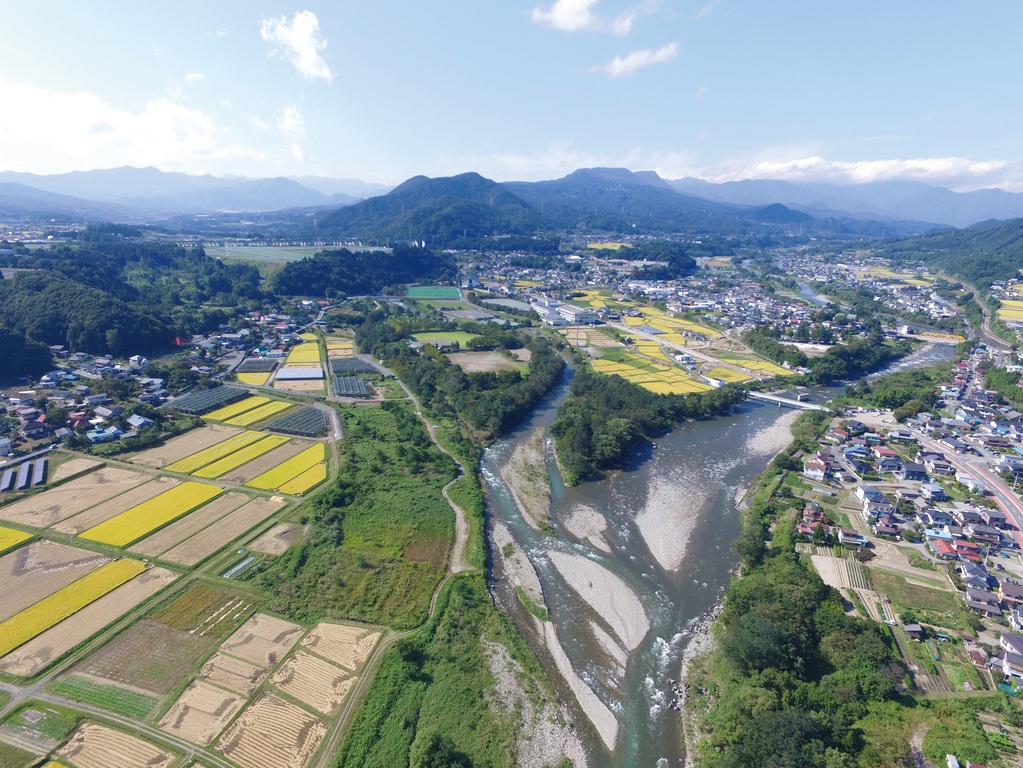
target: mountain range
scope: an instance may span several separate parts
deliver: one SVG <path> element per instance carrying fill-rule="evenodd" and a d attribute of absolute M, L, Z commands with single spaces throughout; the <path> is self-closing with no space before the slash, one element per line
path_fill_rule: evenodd
<path fill-rule="evenodd" d="M 890 237 L 920 234 L 936 229 L 968 226 L 984 220 L 1023 218 L 1023 194 L 994 189 L 962 193 L 917 182 L 895 181 L 850 185 L 764 180 L 749 180 L 716 184 L 693 178 L 665 180 L 654 172 L 612 168 L 580 169 L 558 180 L 498 183 L 472 172 L 444 178 L 414 177 L 394 188 L 354 180 L 313 177 L 254 179 L 164 172 L 154 168 L 121 168 L 51 175 L 0 171 L 0 213 L 10 215 L 46 215 L 153 224 L 176 217 L 228 212 L 241 213 L 289 212 L 299 229 L 304 218 L 315 223 L 305 235 L 418 239 L 448 242 L 497 234 L 534 236 L 555 231 L 663 232 L 674 231 L 721 234 L 799 230 L 812 236 Z"/>

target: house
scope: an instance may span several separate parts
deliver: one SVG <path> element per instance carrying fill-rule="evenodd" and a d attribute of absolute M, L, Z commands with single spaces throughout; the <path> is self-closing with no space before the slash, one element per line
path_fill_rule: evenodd
<path fill-rule="evenodd" d="M 826 480 L 830 473 L 830 467 L 826 458 L 822 454 L 817 453 L 804 463 L 803 474 L 808 478 L 820 481 Z"/>
<path fill-rule="evenodd" d="M 155 421 L 142 415 L 135 414 L 128 417 L 127 424 L 133 429 L 140 432 L 149 430 L 155 426 Z"/>
<path fill-rule="evenodd" d="M 947 560 L 953 560 L 957 559 L 957 555 L 955 549 L 950 542 L 942 539 L 930 539 L 927 543 L 928 548 L 939 558 Z"/>
<path fill-rule="evenodd" d="M 905 624 L 903 629 L 909 639 L 918 641 L 924 638 L 924 631 L 920 624 L 913 623 L 911 624 Z"/>
<path fill-rule="evenodd" d="M 900 539 L 900 531 L 898 528 L 888 525 L 875 524 L 872 528 L 875 535 L 880 536 L 897 539 Z"/>
<path fill-rule="evenodd" d="M 868 546 L 868 541 L 865 536 L 853 530 L 844 528 L 839 528 L 838 539 L 840 544 L 847 546 L 855 546 L 861 548 Z"/>
<path fill-rule="evenodd" d="M 934 483 L 923 483 L 920 488 L 923 498 L 934 501 L 944 501 L 948 499 L 948 497 L 941 485 Z"/>
<path fill-rule="evenodd" d="M 1002 612 L 998 604 L 996 596 L 993 593 L 979 590 L 967 589 L 965 602 L 969 609 L 986 617 L 997 616 L 1001 616 Z"/>
<path fill-rule="evenodd" d="M 877 463 L 877 469 L 879 473 L 895 473 L 900 469 L 903 464 L 902 460 L 896 456 L 897 457 L 889 457 L 881 458 Z"/>
<path fill-rule="evenodd" d="M 998 597 L 1001 603 L 1009 608 L 1017 608 L 1023 605 L 1023 585 L 1010 579 L 1006 579 L 999 584 Z"/>
<path fill-rule="evenodd" d="M 123 433 L 118 427 L 110 427 L 105 429 L 95 429 L 86 433 L 86 437 L 93 444 L 109 442 L 114 440 Z"/>
<path fill-rule="evenodd" d="M 1002 530 L 1013 527 L 1008 522 L 1006 513 L 1001 510 L 984 508 L 980 512 L 981 517 L 984 524 L 994 528 Z"/>
<path fill-rule="evenodd" d="M 0 456 L 5 456 L 9 455 L 12 451 L 13 445 L 10 439 L 6 438 L 0 438 Z"/>
<path fill-rule="evenodd" d="M 924 482 L 928 480 L 927 471 L 923 465 L 915 462 L 901 462 L 900 466 L 895 472 L 895 477 L 904 482 L 909 481 Z"/>
<path fill-rule="evenodd" d="M 883 493 L 882 493 L 873 486 L 864 484 L 857 487 L 855 492 L 858 499 L 862 502 L 868 501 L 881 502 L 887 500 Z"/>

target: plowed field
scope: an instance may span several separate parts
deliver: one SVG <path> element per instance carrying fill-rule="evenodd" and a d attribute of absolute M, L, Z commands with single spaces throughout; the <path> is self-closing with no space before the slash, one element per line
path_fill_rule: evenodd
<path fill-rule="evenodd" d="M 217 653 L 207 661 L 199 674 L 199 678 L 227 689 L 246 696 L 250 696 L 262 682 L 265 678 L 267 673 L 263 668 L 242 660 L 221 653 Z"/>
<path fill-rule="evenodd" d="M 110 561 L 109 557 L 41 539 L 0 558 L 0 583 L 3 597 L 0 601 L 0 621 L 4 620 L 33 604 L 48 595 L 70 584 L 82 576 Z"/>
<path fill-rule="evenodd" d="M 197 533 L 204 528 L 222 518 L 248 500 L 248 496 L 234 491 L 217 498 L 190 514 L 159 530 L 131 547 L 130 551 L 153 557 L 173 547 Z"/>
<path fill-rule="evenodd" d="M 125 511 L 179 485 L 180 481 L 166 477 L 158 477 L 152 480 L 54 525 L 53 530 L 76 535 Z"/>

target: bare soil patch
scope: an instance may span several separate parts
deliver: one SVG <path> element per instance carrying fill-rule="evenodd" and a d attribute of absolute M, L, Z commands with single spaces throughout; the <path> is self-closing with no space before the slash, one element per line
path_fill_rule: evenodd
<path fill-rule="evenodd" d="M 154 557 L 184 541 L 209 525 L 221 519 L 244 503 L 249 497 L 242 493 L 231 492 L 217 498 L 193 512 L 165 527 L 131 547 L 130 551 L 151 557 Z"/>
<path fill-rule="evenodd" d="M 52 473 L 49 480 L 50 484 L 55 484 L 84 473 L 102 466 L 102 462 L 96 460 L 84 458 L 74 458 L 62 462 Z"/>
<path fill-rule="evenodd" d="M 160 726 L 163 730 L 204 746 L 210 744 L 246 702 L 244 698 L 200 681 L 193 681 L 172 706 L 160 722 Z"/>
<path fill-rule="evenodd" d="M 180 484 L 180 481 L 167 477 L 158 477 L 152 480 L 58 523 L 53 526 L 53 530 L 76 535 L 160 494 Z"/>
<path fill-rule="evenodd" d="M 228 653 L 265 668 L 275 665 L 297 643 L 305 630 L 300 626 L 269 615 L 256 613 L 221 646 L 221 652 Z"/>
<path fill-rule="evenodd" d="M 58 757 L 66 760 L 77 768 L 165 768 L 175 760 L 176 756 L 142 739 L 93 723 L 85 723 L 76 730 L 66 744 L 57 753 Z"/>
<path fill-rule="evenodd" d="M 237 658 L 223 654 L 217 653 L 205 663 L 198 678 L 246 696 L 252 695 L 265 678 L 267 673 L 263 668 Z"/>
<path fill-rule="evenodd" d="M 335 712 L 357 679 L 354 675 L 328 662 L 299 650 L 289 658 L 273 675 L 271 682 L 281 690 L 326 715 L 330 715 Z"/>
<path fill-rule="evenodd" d="M 220 481 L 243 484 L 276 467 L 312 445 L 313 443 L 294 439 L 289 442 L 243 465 L 220 477 Z"/>
<path fill-rule="evenodd" d="M 0 621 L 5 620 L 50 594 L 66 586 L 112 559 L 92 552 L 44 540 L 38 540 L 0 558 L 0 589 L 2 593 L 0 600 Z"/>
<path fill-rule="evenodd" d="M 515 364 L 507 358 L 496 352 L 486 351 L 482 352 L 463 352 L 448 354 L 450 361 L 460 367 L 466 372 L 494 372 L 508 370 L 516 370 Z"/>
<path fill-rule="evenodd" d="M 257 498 L 196 534 L 163 554 L 163 558 L 172 562 L 188 566 L 194 566 L 278 511 L 286 504 L 279 496 L 268 498 Z"/>
<path fill-rule="evenodd" d="M 268 530 L 248 545 L 248 550 L 277 556 L 283 553 L 301 538 L 301 526 L 294 523 L 281 523 Z"/>
<path fill-rule="evenodd" d="M 76 668 L 76 672 L 163 696 L 175 690 L 193 671 L 199 663 L 216 645 L 216 639 L 173 629 L 150 619 L 143 619 L 92 655 Z"/>
<path fill-rule="evenodd" d="M 274 382 L 274 388 L 286 391 L 324 393 L 324 380 L 292 380 L 286 381 Z"/>
<path fill-rule="evenodd" d="M 161 468 L 221 442 L 243 431 L 233 427 L 215 424 L 208 424 L 202 427 L 193 429 L 180 436 L 171 439 L 163 445 L 134 454 L 129 460 L 133 463 L 157 468 Z"/>
<path fill-rule="evenodd" d="M 47 527 L 111 498 L 140 484 L 149 479 L 147 475 L 119 468 L 105 467 L 40 494 L 34 495 L 0 509 L 0 519 L 35 527 Z"/>
<path fill-rule="evenodd" d="M 302 642 L 303 647 L 331 661 L 354 671 L 358 670 L 380 638 L 379 632 L 365 628 L 336 624 L 320 623 L 313 628 Z"/>
<path fill-rule="evenodd" d="M 301 768 L 306 765 L 324 736 L 326 728 L 321 720 L 308 713 L 300 707 L 271 694 L 264 694 L 242 713 L 218 742 L 217 747 L 225 756 L 246 768 Z"/>
<path fill-rule="evenodd" d="M 0 671 L 19 676 L 32 676 L 130 610 L 158 592 L 177 578 L 177 573 L 161 568 L 150 568 L 129 581 L 10 653 L 0 661 Z"/>

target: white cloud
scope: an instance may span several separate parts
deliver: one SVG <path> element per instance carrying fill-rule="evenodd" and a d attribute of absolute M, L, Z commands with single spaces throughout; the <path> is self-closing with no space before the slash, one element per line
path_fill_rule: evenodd
<path fill-rule="evenodd" d="M 637 9 L 631 9 L 608 21 L 594 14 L 593 9 L 598 0 L 556 0 L 549 8 L 538 6 L 532 10 L 531 18 L 535 23 L 569 32 L 586 31 L 609 31 L 617 35 L 626 35 L 632 31 L 633 24 L 639 12 Z"/>
<path fill-rule="evenodd" d="M 191 83 L 203 81 L 207 79 L 205 74 L 199 73 L 188 73 L 185 77 L 185 83 Z"/>
<path fill-rule="evenodd" d="M 617 56 L 606 64 L 592 66 L 591 72 L 603 73 L 614 78 L 630 77 L 643 67 L 666 62 L 676 57 L 679 51 L 678 43 L 670 43 L 656 50 L 646 49 L 635 51 L 624 56 Z"/>
<path fill-rule="evenodd" d="M 320 34 L 318 18 L 315 13 L 308 11 L 295 12 L 290 22 L 285 16 L 261 20 L 260 28 L 262 39 L 273 45 L 272 54 L 279 55 L 289 62 L 305 77 L 311 79 L 321 79 L 331 82 L 335 76 L 321 54 L 327 48 L 328 40 Z"/>
<path fill-rule="evenodd" d="M 129 165 L 200 171 L 239 158 L 264 160 L 265 154 L 232 143 L 229 132 L 218 126 L 213 116 L 164 97 L 149 100 L 139 112 L 113 107 L 94 94 L 51 92 L 32 86 L 10 82 L 0 78 L 0 103 L 18 106 L 19 118 L 0 122 L 0 156 L 8 158 L 8 169 L 47 173 Z"/>
<path fill-rule="evenodd" d="M 293 105 L 284 107 L 277 115 L 277 128 L 291 138 L 296 139 L 304 137 L 305 133 L 305 123 L 303 113 L 299 107 Z"/>
<path fill-rule="evenodd" d="M 695 18 L 700 19 L 704 19 L 711 15 L 716 9 L 720 2 L 720 0 L 711 0 L 700 8 L 695 15 Z"/>

